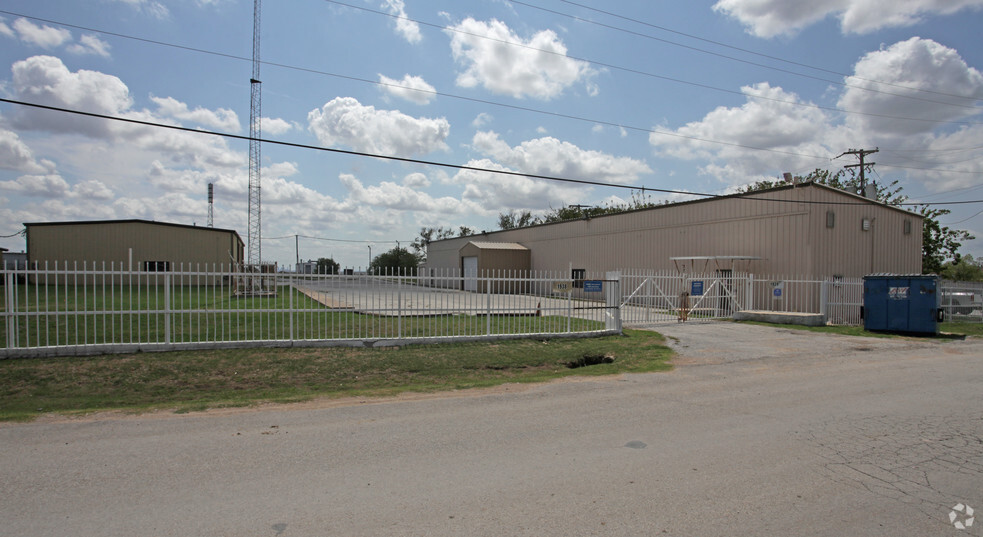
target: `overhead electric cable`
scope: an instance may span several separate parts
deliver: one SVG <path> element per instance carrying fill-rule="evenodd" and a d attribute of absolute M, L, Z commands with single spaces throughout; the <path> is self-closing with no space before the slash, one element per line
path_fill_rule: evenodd
<path fill-rule="evenodd" d="M 983 210 L 982 210 L 967 218 L 965 218 L 961 220 L 949 223 L 942 223 L 942 225 L 949 226 L 963 223 L 976 217 L 983 213 Z"/>
<path fill-rule="evenodd" d="M 906 121 L 912 121 L 938 124 L 983 125 L 983 122 L 938 120 L 939 119 L 905 117 L 855 111 L 764 96 L 748 92 L 718 87 L 710 85 L 657 74 L 631 68 L 570 55 L 546 49 L 539 48 L 524 44 L 465 31 L 450 27 L 418 20 L 336 0 L 322 0 L 326 2 L 421 25 L 487 40 L 573 60 L 611 69 L 714 91 L 800 107 L 850 114 Z"/>
<path fill-rule="evenodd" d="M 399 243 L 403 242 L 412 243 L 412 240 L 396 240 L 392 239 L 378 240 L 362 240 L 338 239 L 312 236 L 297 234 L 288 235 L 279 237 L 263 237 L 262 240 L 273 240 L 301 238 L 324 241 L 335 242 L 358 243 L 379 244 L 390 243 L 394 242 Z"/>
<path fill-rule="evenodd" d="M 564 3 L 656 29 L 738 51 L 765 58 L 818 71 L 858 80 L 891 86 L 913 91 L 936 94 L 943 96 L 975 101 L 983 100 L 983 95 L 975 96 L 966 96 L 908 86 L 861 77 L 840 72 L 754 51 L 695 35 L 675 30 L 637 19 L 621 15 L 568 0 L 558 0 Z"/>
<path fill-rule="evenodd" d="M 864 91 L 882 94 L 931 103 L 982 111 L 983 108 L 969 104 L 959 104 L 923 98 L 880 90 L 873 88 L 849 84 L 845 82 L 807 74 L 747 60 L 676 42 L 650 35 L 584 18 L 539 6 L 518 0 L 507 0 L 508 2 L 572 19 L 579 22 L 583 22 L 640 37 L 705 54 L 758 67 L 818 81 Z M 904 87 L 911 91 L 922 91 L 918 88 Z M 951 95 L 953 97 L 968 98 L 964 96 Z"/>
<path fill-rule="evenodd" d="M 720 198 L 735 197 L 711 194 L 634 185 L 629 185 L 520 172 L 501 170 L 418 159 L 309 145 L 270 139 L 259 139 L 258 141 L 267 144 L 341 154 L 462 170 L 575 184 L 693 196 L 708 198 Z M 70 109 L 21 101 L 0 97 L 0 102 L 40 109 L 126 123 L 198 134 L 248 141 L 253 137 L 148 121 Z M 754 197 L 755 193 L 740 194 L 741 199 L 806 204 L 863 205 L 869 202 L 833 202 L 766 198 Z M 983 203 L 982 199 L 946 202 L 922 203 L 903 203 L 898 205 L 952 205 L 976 203 Z"/>
<path fill-rule="evenodd" d="M 545 115 L 623 128 L 630 130 L 651 133 L 664 136 L 672 136 L 710 143 L 812 158 L 828 159 L 826 156 L 805 155 L 798 153 L 767 148 L 762 148 L 693 137 L 642 127 L 632 126 L 610 121 L 595 119 L 487 100 L 436 91 L 427 90 L 309 68 L 262 60 L 261 65 L 276 67 L 385 87 L 391 87 L 421 93 Z M 253 62 L 252 58 L 144 38 L 113 32 L 0 10 L 0 13 L 97 33 L 125 39 L 247 62 Z M 844 113 L 863 115 L 892 119 L 945 123 L 933 120 L 857 112 L 769 98 L 757 96 L 739 91 L 707 86 L 708 88 L 749 97 L 775 101 L 787 104 L 817 108 Z M 351 7 L 390 17 L 394 15 L 357 6 Z M 450 28 L 417 21 L 413 21 L 422 24 L 450 30 Z M 350 5 L 332 0 L 324 0 L 346 6 Z M 493 39 L 475 34 L 467 34 L 487 39 Z M 949 123 L 975 124 L 971 122 L 953 122 Z M 505 43 L 523 46 L 519 44 L 496 40 Z"/>

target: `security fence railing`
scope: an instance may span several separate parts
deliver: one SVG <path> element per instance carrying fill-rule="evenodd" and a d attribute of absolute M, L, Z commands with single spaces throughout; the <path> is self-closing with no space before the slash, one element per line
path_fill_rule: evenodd
<path fill-rule="evenodd" d="M 942 281 L 941 306 L 946 318 L 954 321 L 983 322 L 983 282 L 968 282 Z"/>
<path fill-rule="evenodd" d="M 684 274 L 666 271 L 629 270 L 622 272 L 622 322 L 626 324 L 639 325 L 683 320 L 681 313 L 685 312 L 686 322 L 700 322 L 732 317 L 734 312 L 746 309 L 750 301 L 748 275 L 728 272 L 701 274 Z"/>
<path fill-rule="evenodd" d="M 627 325 L 655 324 L 680 320 L 680 310 L 686 309 L 688 322 L 731 318 L 736 311 L 758 311 L 788 313 L 810 313 L 820 315 L 829 325 L 862 325 L 863 278 L 828 277 L 824 278 L 755 275 L 725 271 L 702 274 L 686 274 L 668 271 L 625 271 L 622 275 L 622 321 Z M 940 287 L 940 305 L 946 321 L 983 322 L 983 283 L 942 281 Z"/>
<path fill-rule="evenodd" d="M 684 311 L 688 323 L 732 318 L 735 312 L 749 310 L 822 314 L 827 324 L 862 325 L 863 278 L 798 278 L 731 273 L 686 274 L 640 270 L 604 273 L 545 271 L 485 271 L 464 274 L 459 270 L 331 274 L 270 273 L 245 270 L 241 267 L 170 265 L 149 267 L 161 271 L 132 270 L 117 263 L 82 264 L 0 269 L 4 295 L 0 333 L 0 357 L 79 354 L 171 349 L 260 346 L 380 345 L 447 340 L 621 333 L 622 324 L 634 326 L 679 321 Z M 947 320 L 983 322 L 983 283 L 941 282 L 940 305 Z"/>
<path fill-rule="evenodd" d="M 491 272 L 477 277 L 478 291 L 462 292 L 460 274 L 426 274 L 391 272 L 375 274 L 258 274 L 235 267 L 168 265 L 163 272 L 134 271 L 115 263 L 86 264 L 3 270 L 4 297 L 0 335 L 0 357 L 105 353 L 188 348 L 242 347 L 246 346 L 387 345 L 418 341 L 620 333 L 618 279 L 596 281 L 601 289 L 587 297 L 573 292 L 574 282 L 560 274 L 521 272 Z M 262 286 L 253 280 L 262 277 Z"/>

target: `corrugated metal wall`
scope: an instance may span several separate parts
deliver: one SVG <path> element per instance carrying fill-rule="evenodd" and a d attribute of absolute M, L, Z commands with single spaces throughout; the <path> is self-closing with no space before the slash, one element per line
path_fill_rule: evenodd
<path fill-rule="evenodd" d="M 738 270 L 762 273 L 819 276 L 860 276 L 874 272 L 920 273 L 922 217 L 908 212 L 868 202 L 862 198 L 822 186 L 808 184 L 749 195 L 678 204 L 621 214 L 432 242 L 428 249 L 428 268 L 459 267 L 459 250 L 471 240 L 520 243 L 530 249 L 532 270 L 565 270 L 581 268 L 593 271 L 632 269 L 673 270 L 677 268 L 670 258 L 688 256 L 749 256 L 763 259 L 743 264 Z M 827 227 L 827 212 L 833 212 L 832 227 Z M 905 220 L 910 221 L 910 233 L 905 233 Z M 862 226 L 865 219 L 871 223 L 866 232 Z"/>
<path fill-rule="evenodd" d="M 27 224 L 27 245 L 29 261 L 39 269 L 53 269 L 56 261 L 61 268 L 86 265 L 92 267 L 130 270 L 130 251 L 132 248 L 132 271 L 145 271 L 147 262 L 169 262 L 168 271 L 188 271 L 225 269 L 242 260 L 242 241 L 234 231 L 202 227 L 174 225 L 137 221 L 108 221 L 104 222 L 74 222 L 50 224 Z"/>

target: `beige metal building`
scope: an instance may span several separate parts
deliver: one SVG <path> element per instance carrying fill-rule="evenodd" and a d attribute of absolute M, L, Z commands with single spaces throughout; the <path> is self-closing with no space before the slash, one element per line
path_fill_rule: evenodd
<path fill-rule="evenodd" d="M 527 274 L 530 268 L 530 250 L 518 243 L 506 243 L 475 241 L 469 241 L 460 251 L 465 291 L 488 292 L 498 293 L 506 291 L 515 292 L 527 292 L 527 289 L 517 289 L 511 284 L 503 280 L 495 281 L 477 280 L 479 273 L 492 271 L 500 273 L 506 273 L 513 272 Z"/>
<path fill-rule="evenodd" d="M 464 270 L 466 259 L 483 275 L 493 270 L 527 268 L 524 262 L 511 265 L 498 255 L 512 250 L 494 250 L 492 243 L 518 244 L 529 250 L 528 268 L 533 270 L 572 271 L 571 279 L 583 278 L 582 273 L 599 274 L 611 270 L 643 269 L 706 273 L 733 271 L 792 276 L 827 277 L 853 277 L 885 272 L 908 274 L 921 272 L 923 218 L 919 215 L 817 183 L 803 183 L 747 194 L 734 195 L 667 205 L 617 214 L 435 241 L 428 245 L 426 268 Z M 476 245 L 483 255 L 474 255 Z"/>
<path fill-rule="evenodd" d="M 223 229 L 139 220 L 112 220 L 38 223 L 25 223 L 27 240 L 27 256 L 31 267 L 54 269 L 56 262 L 59 269 L 76 267 L 103 270 L 120 270 L 145 272 L 200 271 L 227 271 L 243 262 L 244 243 L 236 231 Z"/>

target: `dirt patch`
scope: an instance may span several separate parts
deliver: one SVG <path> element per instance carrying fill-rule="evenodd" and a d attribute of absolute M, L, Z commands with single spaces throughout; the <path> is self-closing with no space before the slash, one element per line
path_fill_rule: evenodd
<path fill-rule="evenodd" d="M 624 374 L 596 377 L 565 377 L 541 383 L 512 383 L 489 387 L 431 393 L 421 393 L 409 392 L 391 396 L 369 397 L 318 398 L 307 401 L 286 403 L 263 403 L 242 407 L 214 408 L 178 414 L 174 409 L 161 409 L 143 412 L 110 411 L 78 415 L 44 414 L 29 422 L 0 422 L 0 428 L 37 424 L 80 423 L 102 421 L 182 419 L 193 417 L 217 417 L 271 411 L 300 411 L 368 405 L 373 405 L 460 398 L 468 398 L 527 392 L 544 385 L 561 383 L 604 382 L 620 381 L 624 379 Z"/>

